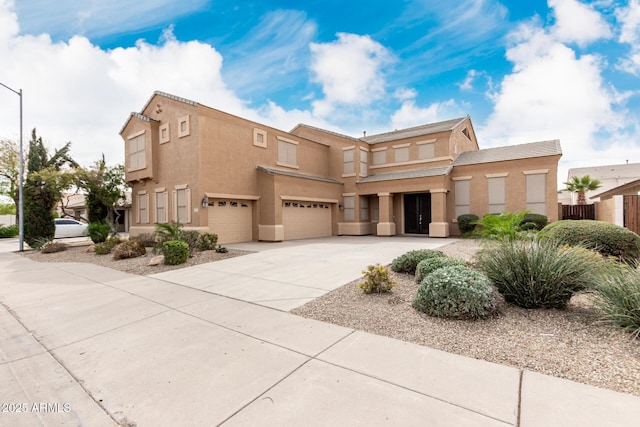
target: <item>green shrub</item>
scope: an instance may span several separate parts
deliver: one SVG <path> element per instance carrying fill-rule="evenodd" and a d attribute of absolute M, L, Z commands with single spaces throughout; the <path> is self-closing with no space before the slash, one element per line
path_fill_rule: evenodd
<path fill-rule="evenodd" d="M 35 238 L 29 246 L 34 249 L 40 250 L 41 248 L 50 244 L 53 243 L 53 238 L 39 237 L 41 238 Z M 26 238 L 25 241 L 26 243 Z"/>
<path fill-rule="evenodd" d="M 599 279 L 612 265 L 609 261 L 583 248 L 567 247 L 552 239 L 501 241 L 483 249 L 476 256 L 476 267 L 486 274 L 504 297 L 506 301 L 525 308 L 564 308 L 574 294 L 595 285 Z"/>
<path fill-rule="evenodd" d="M 407 273 L 414 274 L 418 263 L 425 259 L 433 257 L 444 257 L 446 256 L 442 251 L 430 249 L 422 249 L 420 250 L 412 250 L 394 259 L 391 264 L 391 269 L 396 272 Z"/>
<path fill-rule="evenodd" d="M 162 250 L 164 257 L 164 264 L 169 265 L 178 265 L 186 262 L 189 257 L 189 247 L 187 243 L 182 241 L 176 240 L 171 240 L 163 243 L 162 246 Z"/>
<path fill-rule="evenodd" d="M 105 255 L 111 253 L 112 249 L 117 245 L 123 242 L 121 239 L 115 236 L 107 238 L 107 240 L 103 242 L 94 245 L 94 252 L 99 255 Z"/>
<path fill-rule="evenodd" d="M 109 236 L 111 232 L 111 226 L 107 222 L 103 221 L 95 222 L 89 224 L 88 229 L 89 236 L 93 243 L 102 243 L 106 241 Z"/>
<path fill-rule="evenodd" d="M 626 228 L 607 222 L 588 220 L 563 220 L 548 225 L 542 230 L 543 236 L 552 238 L 572 246 L 580 245 L 598 252 L 606 257 L 611 256 L 633 266 L 637 265 L 640 254 L 640 236 Z"/>
<path fill-rule="evenodd" d="M 473 232 L 476 226 L 476 222 L 480 219 L 477 215 L 473 214 L 462 214 L 457 217 L 458 227 L 460 231 L 463 235 L 469 234 L 469 233 Z"/>
<path fill-rule="evenodd" d="M 196 230 L 181 230 L 179 237 L 179 240 L 186 242 L 188 244 L 189 248 L 190 255 L 192 255 L 196 249 L 199 238 L 200 233 Z"/>
<path fill-rule="evenodd" d="M 19 232 L 19 229 L 17 225 L 13 225 L 7 226 L 0 225 L 0 238 L 10 238 L 18 236 Z"/>
<path fill-rule="evenodd" d="M 225 247 L 219 245 L 215 248 L 215 252 L 218 253 L 228 253 L 228 249 Z"/>
<path fill-rule="evenodd" d="M 485 275 L 466 266 L 456 265 L 450 265 L 438 269 L 427 275 L 420 284 L 413 301 L 413 307 L 420 311 L 432 316 L 465 319 L 474 319 L 483 318 L 498 313 L 500 298 L 498 293 Z"/>
<path fill-rule="evenodd" d="M 396 283 L 389 277 L 389 273 L 386 267 L 379 264 L 374 265 L 369 265 L 366 270 L 361 271 L 364 274 L 363 281 L 357 285 L 367 294 L 376 293 L 389 292 Z"/>
<path fill-rule="evenodd" d="M 425 259 L 419 262 L 416 268 L 415 275 L 416 282 L 419 283 L 429 274 L 434 271 L 445 266 L 456 265 L 463 266 L 467 266 L 466 261 L 462 259 L 449 257 L 433 257 Z"/>
<path fill-rule="evenodd" d="M 218 235 L 214 233 L 202 233 L 198 238 L 196 246 L 198 250 L 202 251 L 211 250 L 215 250 L 217 243 L 218 239 Z"/>
<path fill-rule="evenodd" d="M 495 240 L 512 240 L 521 236 L 521 225 L 527 213 L 527 211 L 513 213 L 507 212 L 502 212 L 499 214 L 485 214 L 482 219 L 473 223 L 477 225 L 481 226 L 473 233 L 483 238 Z"/>
<path fill-rule="evenodd" d="M 540 214 L 533 213 L 528 212 L 524 216 L 523 220 L 520 226 L 522 230 L 542 230 L 548 223 L 548 217 L 544 215 Z"/>
<path fill-rule="evenodd" d="M 41 246 L 40 249 L 41 253 L 47 254 L 50 253 L 54 253 L 64 251 L 68 248 L 67 247 L 64 243 L 50 241 Z"/>
<path fill-rule="evenodd" d="M 146 247 L 153 247 L 157 244 L 154 233 L 142 233 L 140 234 L 135 236 L 131 236 L 128 240 L 132 240 L 141 241 L 144 245 Z"/>
<path fill-rule="evenodd" d="M 621 327 L 632 334 L 635 339 L 640 338 L 640 272 L 637 270 L 629 270 L 625 271 L 620 271 L 619 274 L 610 274 L 605 277 L 603 281 L 596 286 L 595 301 L 596 306 L 602 311 L 605 317 L 605 321 Z"/>

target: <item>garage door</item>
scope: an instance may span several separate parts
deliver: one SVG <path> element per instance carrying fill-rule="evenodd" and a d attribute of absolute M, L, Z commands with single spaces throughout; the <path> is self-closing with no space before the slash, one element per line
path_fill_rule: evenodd
<path fill-rule="evenodd" d="M 219 244 L 223 244 L 252 241 L 252 202 L 245 200 L 220 200 L 216 199 L 209 202 L 208 211 L 208 218 L 209 228 L 211 232 L 218 234 L 218 240 Z"/>
<path fill-rule="evenodd" d="M 331 212 L 330 205 L 326 203 L 319 203 L 296 201 L 288 201 L 283 203 L 283 214 L 284 240 L 291 240 L 307 238 L 331 236 Z"/>

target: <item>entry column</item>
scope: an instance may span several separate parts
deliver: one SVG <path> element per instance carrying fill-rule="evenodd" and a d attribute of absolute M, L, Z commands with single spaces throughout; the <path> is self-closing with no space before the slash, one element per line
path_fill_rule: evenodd
<path fill-rule="evenodd" d="M 396 225 L 393 221 L 393 195 L 389 193 L 378 193 L 379 201 L 379 221 L 377 225 L 377 236 L 392 236 L 396 234 Z"/>
<path fill-rule="evenodd" d="M 449 191 L 445 189 L 434 189 L 430 190 L 431 196 L 431 222 L 429 225 L 429 237 L 449 237 L 449 224 L 446 220 L 446 193 Z"/>

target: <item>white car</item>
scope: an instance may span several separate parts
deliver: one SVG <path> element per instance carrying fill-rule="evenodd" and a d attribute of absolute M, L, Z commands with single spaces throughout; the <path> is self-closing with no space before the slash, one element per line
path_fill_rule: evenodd
<path fill-rule="evenodd" d="M 67 218 L 60 218 L 55 220 L 55 233 L 54 238 L 60 238 L 79 237 L 88 236 L 88 224 L 80 222 L 76 220 Z"/>

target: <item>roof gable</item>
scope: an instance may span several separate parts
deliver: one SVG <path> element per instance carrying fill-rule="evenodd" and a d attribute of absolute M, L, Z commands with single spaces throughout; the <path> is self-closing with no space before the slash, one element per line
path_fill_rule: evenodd
<path fill-rule="evenodd" d="M 468 116 L 460 118 L 457 118 L 445 121 L 418 126 L 375 135 L 367 136 L 360 139 L 370 144 L 374 144 L 419 136 L 428 135 L 454 130 L 457 127 L 464 121 L 470 117 Z"/>

